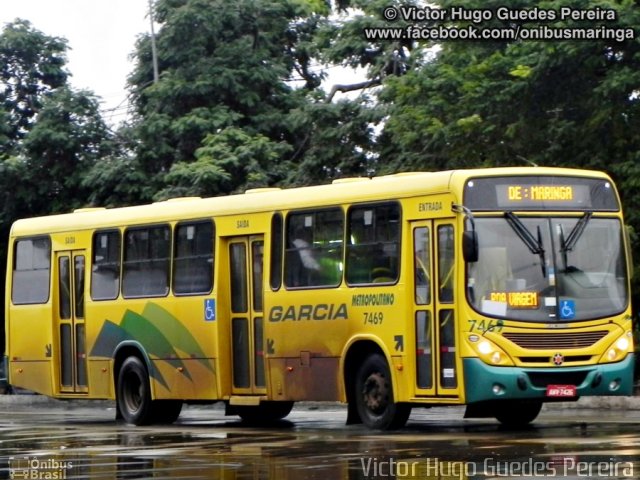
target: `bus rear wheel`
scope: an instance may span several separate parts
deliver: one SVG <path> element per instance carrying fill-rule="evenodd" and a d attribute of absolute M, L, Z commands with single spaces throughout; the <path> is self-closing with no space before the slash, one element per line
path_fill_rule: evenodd
<path fill-rule="evenodd" d="M 152 406 L 153 410 L 153 422 L 161 424 L 172 424 L 177 420 L 181 412 L 183 404 L 182 400 L 155 400 Z"/>
<path fill-rule="evenodd" d="M 381 354 L 373 354 L 367 357 L 358 370 L 355 381 L 355 399 L 357 410 L 361 420 L 368 428 L 380 430 L 389 430 L 402 428 L 408 419 L 411 412 L 411 406 L 403 403 L 395 403 L 390 370 L 386 360 Z"/>
<path fill-rule="evenodd" d="M 513 428 L 520 428 L 525 427 L 535 420 L 542 408 L 542 402 L 535 400 L 522 400 L 516 401 L 501 402 L 499 407 L 496 409 L 495 418 L 506 427 Z"/>
<path fill-rule="evenodd" d="M 117 407 L 124 421 L 129 424 L 140 425 L 151 423 L 152 419 L 152 402 L 147 368 L 138 357 L 131 356 L 124 361 L 119 371 L 116 394 L 117 403 Z"/>

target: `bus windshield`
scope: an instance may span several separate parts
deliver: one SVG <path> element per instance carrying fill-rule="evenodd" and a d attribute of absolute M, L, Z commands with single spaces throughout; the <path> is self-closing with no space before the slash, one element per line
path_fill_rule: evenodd
<path fill-rule="evenodd" d="M 543 322 L 569 322 L 600 318 L 619 314 L 627 307 L 627 270 L 621 222 L 615 218 L 594 218 L 590 212 L 578 217 L 541 217 L 521 216 L 508 212 L 499 217 L 475 217 L 479 255 L 477 262 L 469 263 L 467 268 L 467 294 L 470 304 L 479 312 L 488 316 L 522 321 Z"/>

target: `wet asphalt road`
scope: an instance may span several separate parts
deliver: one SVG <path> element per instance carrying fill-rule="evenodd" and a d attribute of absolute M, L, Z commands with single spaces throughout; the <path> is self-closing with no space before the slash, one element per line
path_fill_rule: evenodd
<path fill-rule="evenodd" d="M 288 418 L 274 426 L 258 428 L 244 424 L 235 417 L 225 417 L 221 406 L 186 407 L 176 425 L 156 427 L 134 427 L 114 422 L 115 410 L 110 403 L 17 400 L 0 403 L 0 478 L 97 479 L 143 478 L 166 479 L 371 479 L 394 478 L 443 479 L 486 478 L 638 478 L 640 474 L 640 411 L 569 410 L 545 409 L 531 428 L 518 431 L 503 430 L 495 420 L 463 420 L 463 408 L 415 409 L 405 429 L 391 433 L 371 432 L 361 426 L 345 426 L 346 409 L 340 405 L 298 404 Z"/>

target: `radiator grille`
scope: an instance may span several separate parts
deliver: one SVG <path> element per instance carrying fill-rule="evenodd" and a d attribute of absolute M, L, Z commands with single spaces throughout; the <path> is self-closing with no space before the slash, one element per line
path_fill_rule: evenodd
<path fill-rule="evenodd" d="M 593 345 L 606 336 L 610 332 L 606 331 L 595 331 L 591 332 L 571 333 L 504 333 L 503 337 L 513 342 L 522 348 L 536 350 L 563 349 L 577 349 L 589 347 Z"/>

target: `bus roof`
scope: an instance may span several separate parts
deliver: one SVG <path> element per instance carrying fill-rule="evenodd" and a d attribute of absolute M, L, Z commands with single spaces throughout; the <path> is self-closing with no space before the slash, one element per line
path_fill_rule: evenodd
<path fill-rule="evenodd" d="M 461 190 L 467 178 L 525 175 L 584 176 L 609 179 L 603 172 L 550 167 L 501 167 L 496 168 L 457 170 L 434 172 L 406 172 L 371 178 L 340 179 L 331 184 L 281 189 L 277 188 L 249 189 L 246 193 L 207 198 L 191 197 L 177 198 L 145 205 L 113 208 L 81 208 L 72 213 L 22 219 L 15 222 L 11 230 L 11 236 L 33 235 L 114 226 L 119 226 L 230 215 L 335 205 L 345 203 L 375 201 L 441 193 Z"/>

